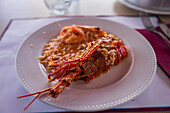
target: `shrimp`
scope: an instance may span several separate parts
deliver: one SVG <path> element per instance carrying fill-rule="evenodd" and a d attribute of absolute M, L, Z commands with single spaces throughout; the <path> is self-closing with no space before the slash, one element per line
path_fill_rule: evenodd
<path fill-rule="evenodd" d="M 85 34 L 86 31 L 91 31 L 91 32 L 100 34 L 104 35 L 106 33 L 99 28 L 100 27 L 92 26 L 87 26 L 75 25 L 71 25 L 69 26 L 64 27 L 60 33 L 60 37 L 62 41 L 63 42 L 67 44 L 71 44 L 80 43 L 85 40 L 86 37 Z"/>

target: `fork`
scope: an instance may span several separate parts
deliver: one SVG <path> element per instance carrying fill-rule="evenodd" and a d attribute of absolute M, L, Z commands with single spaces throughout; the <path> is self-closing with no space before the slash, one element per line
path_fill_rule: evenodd
<path fill-rule="evenodd" d="M 142 20 L 143 24 L 147 30 L 148 30 L 157 34 L 161 36 L 161 37 L 170 49 L 170 41 L 160 32 L 154 27 L 150 19 L 148 14 L 143 12 L 140 12 L 139 14 Z"/>

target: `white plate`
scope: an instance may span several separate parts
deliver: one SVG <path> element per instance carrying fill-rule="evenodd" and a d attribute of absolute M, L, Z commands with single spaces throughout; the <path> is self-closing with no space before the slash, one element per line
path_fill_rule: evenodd
<path fill-rule="evenodd" d="M 59 21 L 60 25 L 63 26 L 74 24 L 81 25 L 91 25 L 100 26 L 104 30 L 108 32 L 112 33 L 119 37 L 127 46 L 129 54 L 127 58 L 119 65 L 112 68 L 110 72 L 98 78 L 94 79 L 88 84 L 86 84 L 82 81 L 73 82 L 70 87 L 67 87 L 59 96 L 56 100 L 50 97 L 47 97 L 43 94 L 39 99 L 48 104 L 58 107 L 70 110 L 77 111 L 96 111 L 108 109 L 115 107 L 131 100 L 142 93 L 150 84 L 154 77 L 156 69 L 156 59 L 155 54 L 151 46 L 148 42 L 144 37 L 134 30 L 122 24 L 112 21 L 101 19 L 89 17 L 87 18 L 74 18 L 66 20 Z M 36 59 L 37 57 L 41 55 L 43 47 L 48 41 L 59 33 L 60 29 L 55 22 L 42 28 L 34 33 L 29 37 L 25 41 L 19 49 L 17 54 L 16 63 L 16 67 L 18 74 L 18 76 L 23 86 L 27 91 L 31 93 L 35 91 L 39 91 L 55 84 L 53 83 L 49 83 L 45 72 L 41 66 Z M 34 47 L 30 47 L 30 43 L 34 45 Z M 46 35 L 41 34 L 46 31 Z"/>
<path fill-rule="evenodd" d="M 170 15 L 170 7 L 168 8 L 169 3 L 168 0 L 167 1 L 163 1 L 164 0 L 160 1 L 160 3 L 162 2 L 163 4 L 157 4 L 152 2 L 156 2 L 154 0 L 151 1 L 151 0 L 150 1 L 147 1 L 147 0 L 144 1 L 142 0 L 139 1 L 139 0 L 138 1 L 135 1 L 135 0 L 119 0 L 120 2 L 121 3 L 130 8 L 132 8 L 132 9 L 138 10 L 138 11 L 143 11 L 148 13 L 152 13 L 152 14 Z M 158 5 L 156 9 L 156 6 L 154 6 L 155 4 Z M 168 5 L 166 6 L 166 4 L 165 4 L 166 2 L 168 3 Z M 165 2 L 164 4 L 163 2 Z M 165 8 L 164 8 L 165 5 Z M 158 2 L 158 0 L 157 1 Z M 149 6 L 149 5 L 151 5 Z"/>

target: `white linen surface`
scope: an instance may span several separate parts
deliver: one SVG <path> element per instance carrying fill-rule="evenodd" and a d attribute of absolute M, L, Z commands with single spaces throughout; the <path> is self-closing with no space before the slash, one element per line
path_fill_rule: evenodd
<path fill-rule="evenodd" d="M 72 18 L 70 17 L 58 17 L 54 18 L 50 18 L 28 19 L 23 19 L 13 20 L 9 27 L 2 38 L 1 42 L 0 43 L 0 77 L 0 85 L 1 89 L 0 98 L 0 113 L 7 113 L 18 112 L 16 113 L 22 112 L 25 107 L 33 98 L 34 97 L 29 97 L 21 99 L 16 99 L 16 97 L 25 94 L 27 94 L 27 92 L 22 86 L 20 82 L 17 77 L 17 74 L 15 70 L 15 60 L 17 52 L 20 46 L 26 38 L 27 38 L 34 32 L 40 28 L 53 22 L 69 18 Z M 116 108 L 133 108 L 154 107 L 159 107 L 170 106 L 170 80 L 158 66 L 155 77 L 149 88 L 143 93 L 135 99 Z M 144 28 L 139 17 L 128 17 L 119 16 L 115 16 L 111 17 L 97 17 L 116 21 L 124 24 L 130 27 L 135 28 Z M 44 103 L 38 100 L 36 100 L 27 110 L 27 112 L 41 112 L 62 111 L 66 111 L 66 110 L 54 107 Z M 155 25 L 156 25 L 157 21 L 156 18 L 151 18 Z"/>

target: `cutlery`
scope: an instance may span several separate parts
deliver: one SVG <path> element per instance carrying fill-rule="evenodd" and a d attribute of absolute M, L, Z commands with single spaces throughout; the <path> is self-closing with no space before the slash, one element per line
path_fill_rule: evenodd
<path fill-rule="evenodd" d="M 157 17 L 159 26 L 164 33 L 167 37 L 170 41 L 170 30 L 166 24 L 164 23 L 163 22 L 160 18 L 159 16 L 155 16 Z"/>
<path fill-rule="evenodd" d="M 147 30 L 148 30 L 157 34 L 161 36 L 161 37 L 167 45 L 170 49 L 170 41 L 166 38 L 168 37 L 165 37 L 162 33 L 157 30 L 156 29 L 153 25 L 150 19 L 148 14 L 143 12 L 138 13 L 140 14 L 143 24 Z"/>

